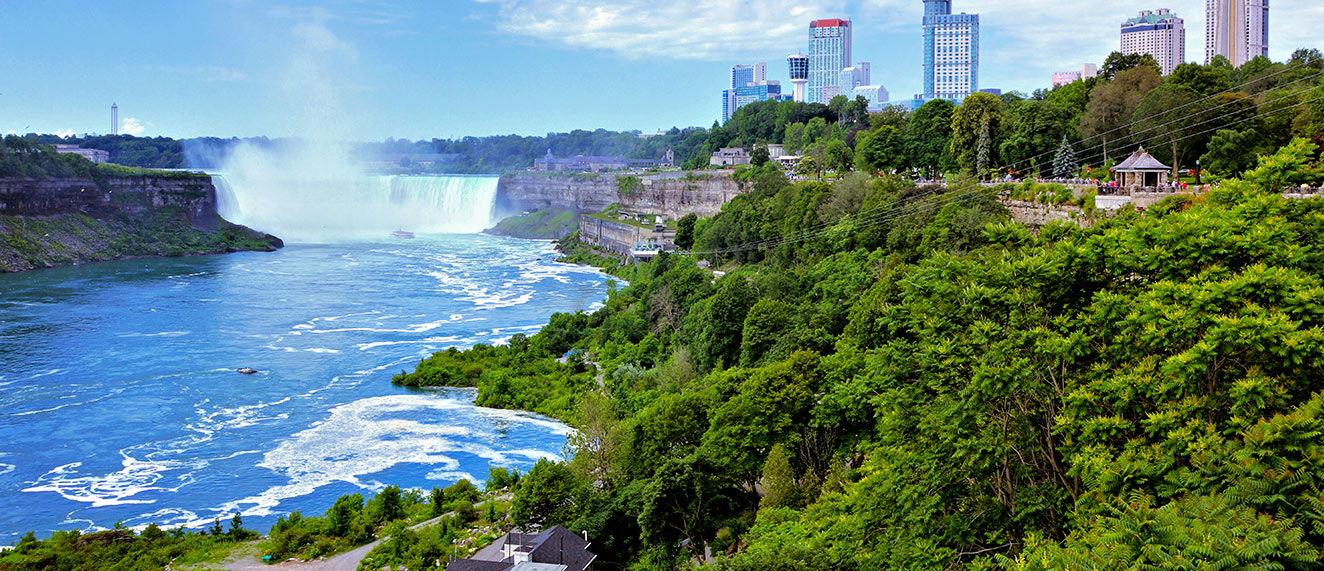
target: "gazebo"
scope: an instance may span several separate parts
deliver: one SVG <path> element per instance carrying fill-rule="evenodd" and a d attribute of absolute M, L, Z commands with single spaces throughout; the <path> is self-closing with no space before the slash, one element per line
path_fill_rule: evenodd
<path fill-rule="evenodd" d="M 1163 164 L 1141 147 L 1121 164 L 1109 169 L 1115 174 L 1115 178 L 1122 187 L 1138 186 L 1143 187 L 1160 187 L 1167 183 L 1171 168 Z"/>

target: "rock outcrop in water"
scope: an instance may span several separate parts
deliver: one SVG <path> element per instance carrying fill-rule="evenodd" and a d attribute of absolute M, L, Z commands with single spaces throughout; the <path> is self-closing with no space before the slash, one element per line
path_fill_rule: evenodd
<path fill-rule="evenodd" d="M 208 176 L 186 173 L 164 173 L 158 176 L 139 176 L 93 179 L 73 178 L 33 179 L 25 178 L 0 178 L 0 273 L 134 257 L 175 256 L 222 253 L 248 250 L 271 251 L 284 246 L 281 239 L 221 220 L 216 209 L 216 190 Z"/>

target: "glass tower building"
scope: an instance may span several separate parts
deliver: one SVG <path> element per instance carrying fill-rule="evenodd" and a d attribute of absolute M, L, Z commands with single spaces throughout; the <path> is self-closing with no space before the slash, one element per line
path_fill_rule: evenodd
<path fill-rule="evenodd" d="M 958 101 L 979 90 L 979 16 L 975 14 L 952 14 L 951 0 L 924 0 L 925 9 L 923 20 L 924 60 L 923 66 L 924 80 L 924 92 L 917 99 L 947 99 Z"/>
<path fill-rule="evenodd" d="M 852 41 L 850 20 L 842 19 L 823 19 L 812 21 L 809 26 L 809 69 L 806 101 L 813 103 L 828 103 L 839 91 L 839 75 L 841 70 L 851 66 L 851 51 Z"/>

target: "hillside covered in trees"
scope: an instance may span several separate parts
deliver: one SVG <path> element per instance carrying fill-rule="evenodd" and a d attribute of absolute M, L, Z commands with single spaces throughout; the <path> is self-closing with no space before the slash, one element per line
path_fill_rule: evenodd
<path fill-rule="evenodd" d="M 923 187 L 893 176 L 791 184 L 768 166 L 751 191 L 696 225 L 694 250 L 729 271 L 718 280 L 689 256 L 664 255 L 647 264 L 613 269 L 625 280 L 594 313 L 558 314 L 541 333 L 500 346 L 439 353 L 396 382 L 477 386 L 479 404 L 544 411 L 578 426 L 567 464 L 539 463 L 515 490 L 515 501 L 530 505 L 515 524 L 561 524 L 589 531 L 602 569 L 677 569 L 716 556 L 704 567 L 721 570 L 1251 568 L 1306 569 L 1320 565 L 1324 539 L 1324 275 L 1324 200 L 1282 198 L 1283 185 L 1324 182 L 1315 145 L 1301 138 L 1211 193 L 1176 197 L 1142 214 L 1131 210 L 1084 228 L 1055 222 L 1035 235 L 1010 219 L 990 191 L 978 186 Z"/>

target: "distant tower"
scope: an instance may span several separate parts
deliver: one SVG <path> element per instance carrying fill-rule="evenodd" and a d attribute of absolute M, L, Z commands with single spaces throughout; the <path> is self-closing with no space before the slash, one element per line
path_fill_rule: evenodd
<path fill-rule="evenodd" d="M 793 100 L 797 102 L 805 102 L 807 94 L 807 86 L 809 79 L 809 56 L 801 54 L 787 56 L 790 76 L 790 80 L 793 85 Z"/>
<path fill-rule="evenodd" d="M 979 60 L 979 16 L 975 14 L 953 14 L 951 0 L 923 0 L 925 10 L 922 22 L 924 44 L 923 79 L 925 92 L 916 98 L 921 100 L 947 99 L 959 102 L 972 93 L 979 91 L 978 84 Z"/>
<path fill-rule="evenodd" d="M 111 109 L 111 135 L 118 135 L 118 109 L 117 104 L 113 103 Z"/>

